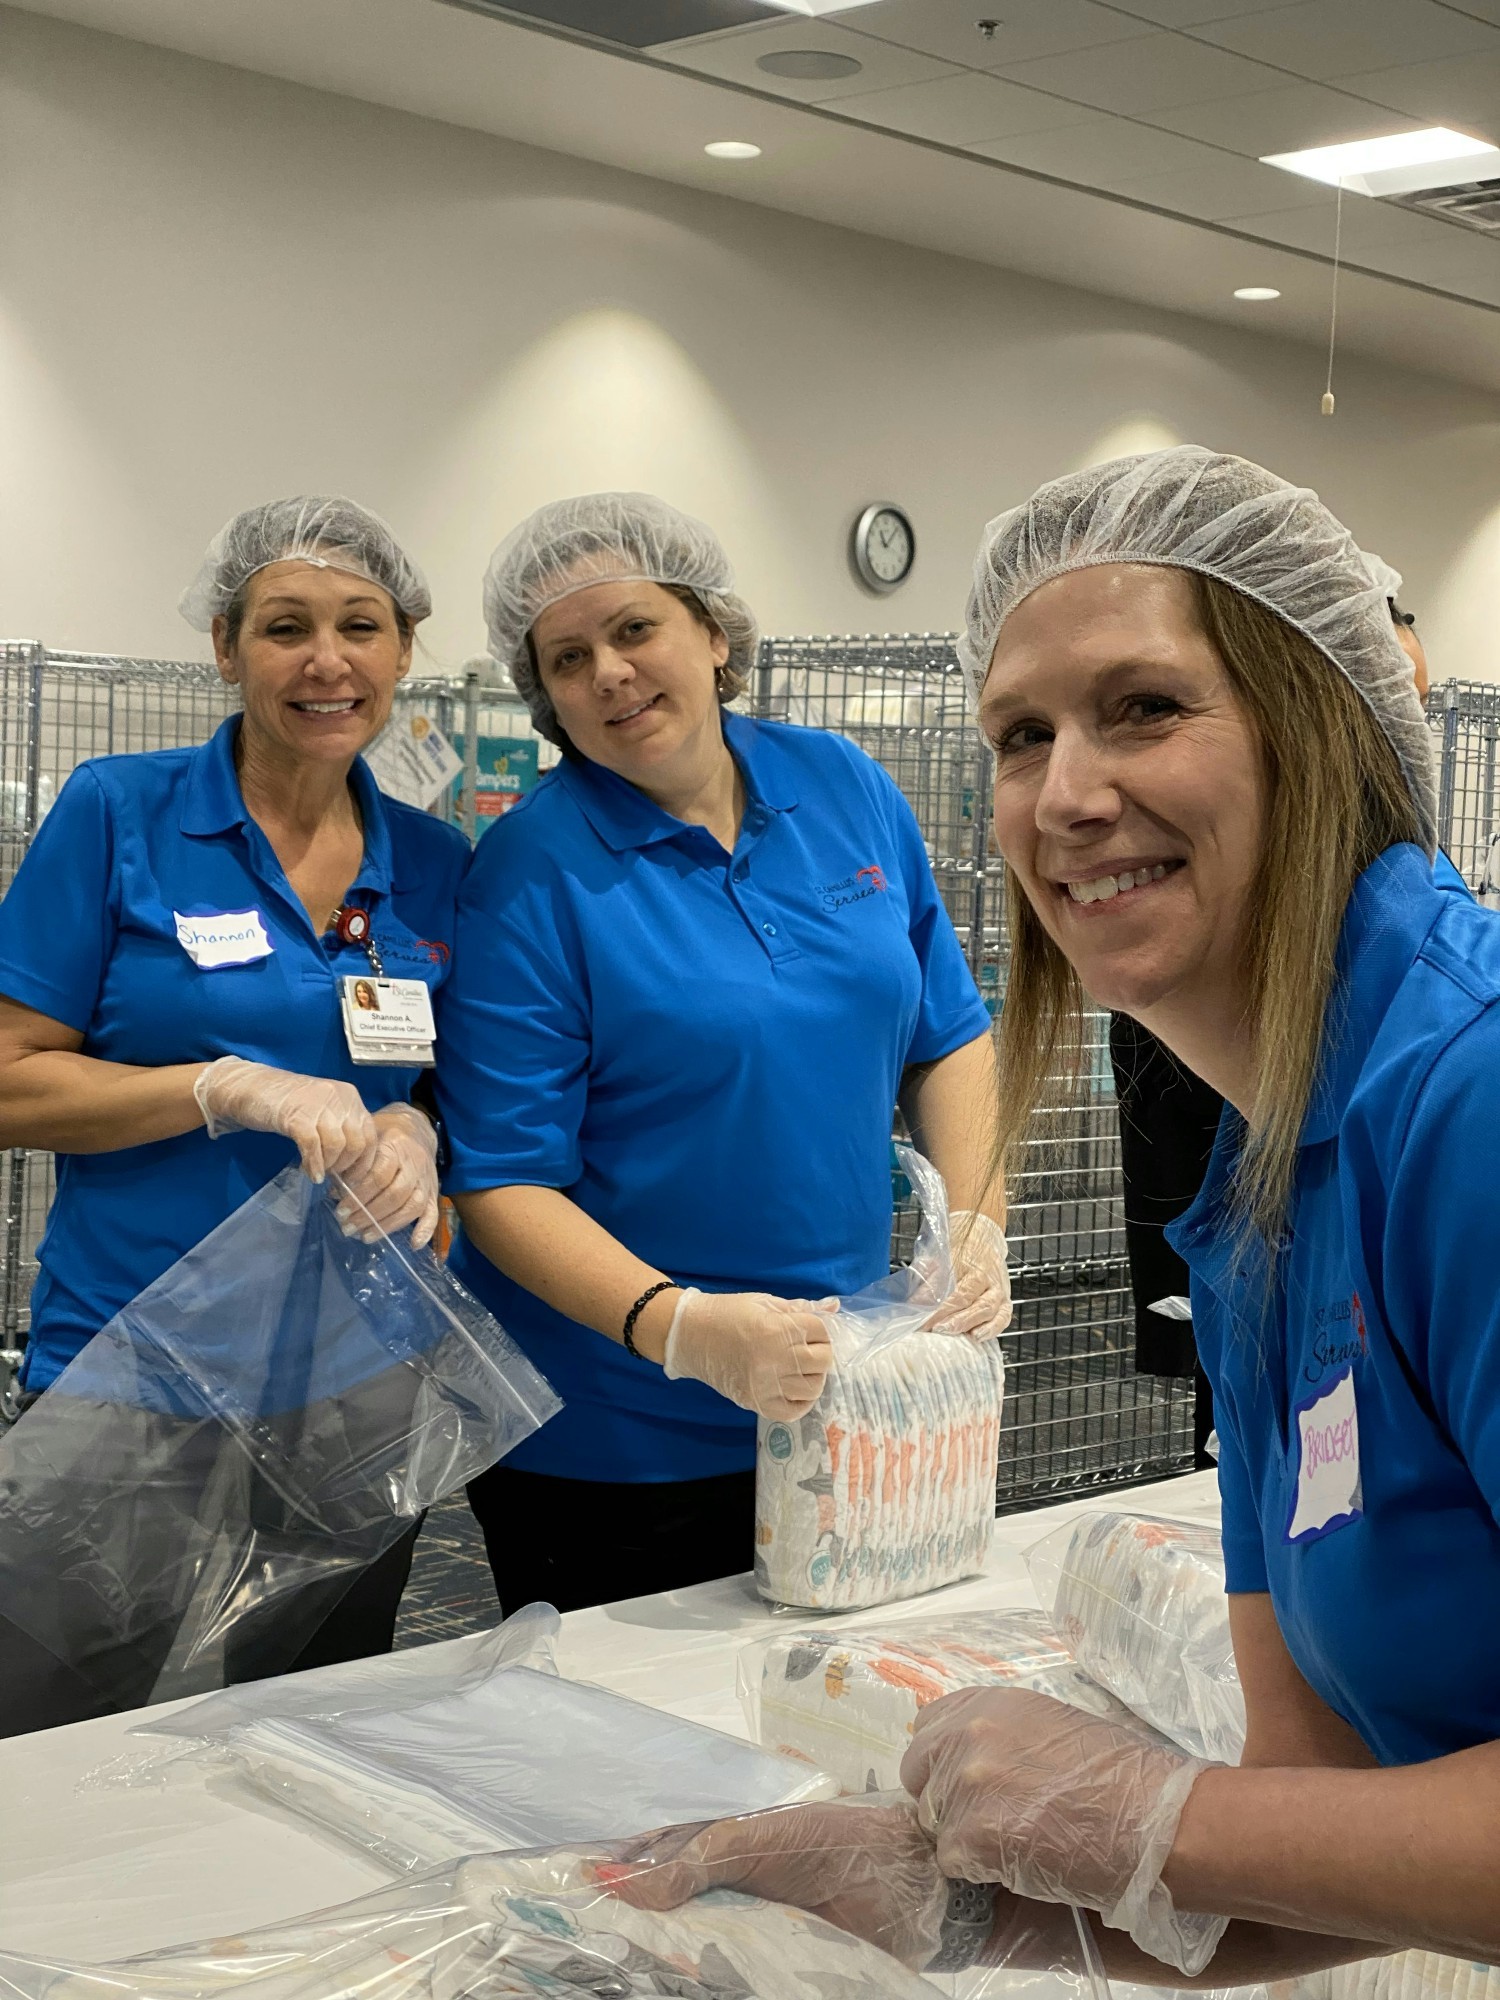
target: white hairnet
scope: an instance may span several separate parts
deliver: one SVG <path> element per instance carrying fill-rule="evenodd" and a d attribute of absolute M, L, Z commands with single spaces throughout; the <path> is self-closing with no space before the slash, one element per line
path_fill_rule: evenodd
<path fill-rule="evenodd" d="M 1403 582 L 1402 574 L 1394 569 L 1375 553 L 1366 550 L 1361 552 L 1370 576 L 1389 604 L 1398 602 Z"/>
<path fill-rule="evenodd" d="M 382 587 L 413 624 L 431 612 L 431 597 L 424 575 L 400 547 L 387 523 L 345 497 L 293 496 L 248 509 L 235 516 L 212 540 L 196 577 L 178 602 L 181 614 L 194 629 L 208 632 L 215 617 L 226 613 L 251 576 L 278 561 L 299 560 L 357 575 Z"/>
<path fill-rule="evenodd" d="M 1039 586 L 1063 574 L 1097 565 L 1138 563 L 1187 569 L 1216 579 L 1266 607 L 1310 640 L 1352 684 L 1391 743 L 1407 780 L 1429 850 L 1435 846 L 1437 793 L 1432 736 L 1395 632 L 1384 587 L 1347 530 L 1309 489 L 1296 487 L 1245 459 L 1183 446 L 1110 461 L 1048 483 L 1027 502 L 988 523 L 976 560 L 959 655 L 975 703 L 1005 618 Z"/>
<path fill-rule="evenodd" d="M 604 581 L 646 581 L 689 588 L 729 642 L 728 670 L 735 691 L 742 687 L 756 658 L 757 628 L 752 612 L 733 591 L 733 574 L 727 557 L 713 530 L 652 494 L 608 491 L 556 501 L 539 508 L 507 536 L 492 556 L 484 581 L 484 610 L 492 654 L 507 668 L 539 731 L 554 742 L 562 740 L 552 703 L 541 683 L 526 639 L 537 619 L 550 605 Z"/>

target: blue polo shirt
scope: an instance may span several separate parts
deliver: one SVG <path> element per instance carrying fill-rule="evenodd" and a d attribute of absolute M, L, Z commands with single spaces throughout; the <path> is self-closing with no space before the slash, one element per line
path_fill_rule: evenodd
<path fill-rule="evenodd" d="M 1500 1267 L 1495 1252 L 1500 1165 L 1500 919 L 1451 887 L 1415 847 L 1394 846 L 1357 881 L 1344 923 L 1322 1078 L 1304 1124 L 1289 1228 L 1268 1310 L 1258 1304 L 1265 1261 L 1249 1256 L 1237 1271 L 1225 1200 L 1242 1126 L 1227 1110 L 1201 1196 L 1167 1234 L 1191 1267 L 1195 1336 L 1215 1390 L 1228 1590 L 1270 1593 L 1280 1628 L 1302 1674 L 1386 1765 L 1422 1761 L 1500 1737 Z M 1312 1537 L 1293 1519 L 1300 1452 L 1296 1415 L 1348 1372 L 1357 1409 L 1361 1513 Z"/>
<path fill-rule="evenodd" d="M 233 1054 L 290 1070 L 352 1082 L 372 1110 L 409 1096 L 418 1068 L 354 1065 L 347 1052 L 335 981 L 371 969 L 364 947 L 316 934 L 260 827 L 246 813 L 233 760 L 239 719 L 233 716 L 201 747 L 95 759 L 75 770 L 47 814 L 0 907 L 0 993 L 82 1033 L 83 1053 L 107 1061 L 157 1067 Z M 290 1140 L 246 1131 L 211 1141 L 201 1127 L 178 1138 L 104 1153 L 57 1156 L 57 1194 L 42 1238 L 23 1382 L 30 1391 L 45 1388 L 114 1314 L 298 1155 Z M 357 759 L 351 774 L 365 829 L 365 858 L 349 899 L 368 908 L 386 974 L 441 986 L 450 966 L 456 900 L 469 849 L 458 830 L 381 795 L 367 766 Z M 201 970 L 178 941 L 175 917 L 257 910 L 273 950 L 251 963 Z"/>
<path fill-rule="evenodd" d="M 939 897 L 916 821 L 893 781 L 857 747 L 835 734 L 725 716 L 726 737 L 746 782 L 747 808 L 732 856 L 706 829 L 676 821 L 626 781 L 593 763 L 564 762 L 482 839 L 461 898 L 454 978 L 441 996 L 438 1087 L 452 1154 L 449 1191 L 532 1184 L 561 1190 L 633 1252 L 686 1285 L 814 1298 L 855 1290 L 889 1271 L 891 1118 L 904 1067 L 937 1059 L 987 1031 L 989 1020 Z M 460 1239 L 453 1265 L 553 1383 L 566 1407 L 506 1461 L 531 1471 L 603 1481 L 683 1481 L 752 1467 L 756 1420 L 699 1383 L 667 1380 L 660 1368 L 551 1310 Z"/>

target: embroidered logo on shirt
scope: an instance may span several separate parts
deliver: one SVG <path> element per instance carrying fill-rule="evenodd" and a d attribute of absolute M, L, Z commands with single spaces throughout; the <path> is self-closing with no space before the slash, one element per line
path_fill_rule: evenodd
<path fill-rule="evenodd" d="M 830 913 L 854 903 L 887 891 L 888 885 L 882 869 L 878 865 L 870 864 L 859 869 L 852 875 L 835 882 L 820 886 L 817 892 L 821 899 L 824 911 Z"/>
<path fill-rule="evenodd" d="M 1319 1383 L 1330 1370 L 1345 1367 L 1368 1356 L 1368 1334 L 1364 1310 L 1358 1292 L 1354 1291 L 1347 1298 L 1342 1297 L 1314 1311 L 1311 1357 L 1301 1372 L 1308 1383 Z"/>

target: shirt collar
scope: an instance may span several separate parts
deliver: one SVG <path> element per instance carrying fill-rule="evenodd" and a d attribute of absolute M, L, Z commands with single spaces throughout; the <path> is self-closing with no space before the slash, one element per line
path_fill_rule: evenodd
<path fill-rule="evenodd" d="M 235 750 L 242 719 L 237 713 L 227 718 L 207 741 L 192 753 L 181 819 L 182 830 L 188 835 L 211 836 L 246 826 L 251 820 L 243 799 L 235 763 Z M 350 777 L 364 828 L 364 856 L 356 886 L 388 892 L 392 885 L 392 844 L 384 800 L 363 757 L 354 760 Z"/>
<path fill-rule="evenodd" d="M 695 830 L 669 814 L 633 784 L 593 760 L 564 758 L 557 768 L 558 776 L 603 842 L 616 852 L 642 848 Z M 768 815 L 793 810 L 798 803 L 793 770 L 774 737 L 749 718 L 725 712 L 723 718 L 724 737 L 745 781 L 748 825 L 759 807 Z"/>

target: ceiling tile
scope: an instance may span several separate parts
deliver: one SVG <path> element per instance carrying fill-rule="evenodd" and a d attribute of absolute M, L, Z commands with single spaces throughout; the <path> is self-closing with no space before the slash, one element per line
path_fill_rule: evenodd
<path fill-rule="evenodd" d="M 1132 120 L 1100 113 L 1068 127 L 1018 135 L 979 144 L 971 149 L 1020 167 L 1089 185 L 1113 186 L 1128 179 L 1189 169 L 1209 149 L 1190 139 Z"/>
<path fill-rule="evenodd" d="M 1120 12 L 1162 27 L 1178 29 L 1195 28 L 1204 23 L 1263 12 L 1288 4 L 1288 0 L 1104 0 Z"/>
<path fill-rule="evenodd" d="M 767 90 L 798 102 L 821 103 L 862 92 L 927 81 L 956 71 L 953 66 L 914 51 L 855 34 L 841 26 L 808 20 L 782 21 L 733 33 L 657 47 L 650 53 L 698 73 Z M 760 57 L 795 50 L 813 50 L 850 57 L 861 65 L 860 72 L 833 80 L 803 81 L 770 74 L 757 67 Z"/>
<path fill-rule="evenodd" d="M 1500 261 L 1494 241 L 1477 234 L 1469 234 L 1447 225 L 1438 225 L 1446 241 L 1419 248 L 1404 248 L 1391 252 L 1386 267 L 1412 280 L 1469 296 L 1491 298 L 1500 276 Z"/>
<path fill-rule="evenodd" d="M 935 81 L 845 98 L 838 103 L 838 111 L 886 128 L 963 147 L 1014 133 L 1061 127 L 1085 115 L 1069 103 L 984 74 L 959 71 Z"/>
<path fill-rule="evenodd" d="M 1341 252 L 1350 261 L 1378 264 L 1383 252 L 1427 247 L 1437 230 L 1447 232 L 1450 226 L 1379 200 L 1346 196 L 1341 229 Z M 1249 232 L 1294 247 L 1332 256 L 1335 232 L 1335 191 L 1328 188 L 1326 208 L 1313 204 L 1238 217 L 1235 225 Z"/>
<path fill-rule="evenodd" d="M 1204 156 L 1192 169 L 1138 179 L 1112 186 L 1113 191 L 1183 215 L 1209 220 L 1229 220 L 1266 210 L 1272 202 L 1285 201 L 1287 176 L 1254 162 L 1203 148 L 1199 149 Z M 1305 181 L 1301 206 L 1333 209 L 1332 190 Z"/>
<path fill-rule="evenodd" d="M 967 67 L 995 69 L 1014 62 L 1110 43 L 1153 32 L 1150 25 L 1093 0 L 1005 0 L 991 9 L 977 0 L 881 0 L 848 17 L 848 25 L 863 35 L 876 36 Z M 993 39 L 982 39 L 976 24 L 980 17 L 995 18 L 997 25 Z"/>
<path fill-rule="evenodd" d="M 1280 6 L 1274 12 L 1201 25 L 1195 33 L 1214 44 L 1314 80 L 1473 53 L 1500 53 L 1500 30 L 1430 0 L 1304 0 L 1304 4 Z"/>
<path fill-rule="evenodd" d="M 1300 83 L 1243 97 L 1194 103 L 1150 113 L 1150 123 L 1259 159 L 1267 154 L 1416 129 L 1422 121 L 1319 84 Z"/>
<path fill-rule="evenodd" d="M 1343 76 L 1334 81 L 1341 87 L 1409 114 L 1424 123 L 1444 123 L 1500 144 L 1500 51 L 1492 56 L 1463 56 Z"/>
<path fill-rule="evenodd" d="M 1284 80 L 1276 70 L 1175 34 L 1154 34 L 1098 48 L 1045 58 L 1004 69 L 1009 79 L 1105 110 L 1142 114 L 1166 108 L 1270 90 Z"/>

